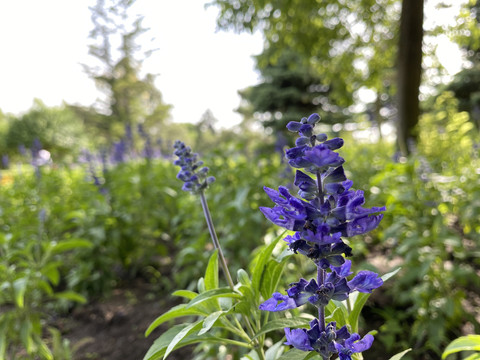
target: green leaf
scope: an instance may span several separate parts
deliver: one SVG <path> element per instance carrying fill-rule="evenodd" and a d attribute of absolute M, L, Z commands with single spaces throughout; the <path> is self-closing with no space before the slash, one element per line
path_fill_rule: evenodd
<path fill-rule="evenodd" d="M 211 299 L 219 298 L 223 297 L 236 298 L 240 298 L 243 296 L 233 291 L 229 288 L 218 288 L 212 290 L 206 291 L 200 294 L 190 301 L 186 306 L 186 308 L 190 308 L 193 306 L 208 300 Z"/>
<path fill-rule="evenodd" d="M 176 296 L 183 297 L 190 300 L 198 296 L 198 293 L 188 290 L 177 290 L 172 293 L 173 296 Z"/>
<path fill-rule="evenodd" d="M 264 269 L 264 273 L 262 274 L 260 291 L 262 296 L 266 299 L 269 298 L 276 289 L 280 280 L 285 266 L 288 259 L 286 256 L 280 263 L 273 259 L 269 261 Z"/>
<path fill-rule="evenodd" d="M 395 275 L 401 270 L 401 267 L 398 268 L 388 273 L 383 275 L 382 277 L 381 275 L 381 278 L 384 282 L 388 280 Z"/>
<path fill-rule="evenodd" d="M 348 317 L 348 322 L 351 326 L 353 332 L 358 332 L 358 323 L 361 312 L 365 304 L 369 297 L 370 297 L 371 293 L 362 293 L 358 292 L 355 298 L 351 296 L 351 299 L 355 299 L 353 303 L 353 307 L 351 312 Z M 398 268 L 380 277 L 385 282 L 396 274 L 402 268 Z"/>
<path fill-rule="evenodd" d="M 63 292 L 55 293 L 55 297 L 58 298 L 76 302 L 83 304 L 84 304 L 88 301 L 87 300 L 85 297 L 78 293 L 73 291 L 65 291 Z"/>
<path fill-rule="evenodd" d="M 258 302 L 260 297 L 260 288 L 262 276 L 264 272 L 264 269 L 267 263 L 270 258 L 275 247 L 279 241 L 282 237 L 284 233 L 283 233 L 273 241 L 260 252 L 254 259 L 255 265 L 252 272 L 252 286 L 256 295 Z"/>
<path fill-rule="evenodd" d="M 177 335 L 184 329 L 192 324 L 182 324 L 174 326 L 160 336 L 149 349 L 143 360 L 156 360 L 161 359 L 164 355 L 168 346 Z M 229 340 L 217 337 L 207 333 L 208 334 L 198 335 L 194 334 L 189 336 L 185 338 L 176 345 L 174 350 L 185 346 L 201 342 L 213 343 L 217 343 L 222 344 L 228 343 Z"/>
<path fill-rule="evenodd" d="M 155 319 L 150 325 L 145 332 L 145 337 L 149 336 L 151 332 L 163 323 L 169 320 L 174 319 L 179 317 L 196 315 L 203 316 L 207 316 L 208 314 L 196 308 L 191 307 L 187 309 L 185 304 L 181 304 L 172 308 L 168 311 Z"/>
<path fill-rule="evenodd" d="M 24 306 L 24 297 L 27 286 L 27 283 L 28 279 L 26 278 L 20 278 L 18 279 L 17 279 L 13 282 L 14 298 L 15 303 L 18 308 L 23 308 Z"/>
<path fill-rule="evenodd" d="M 218 311 L 209 315 L 204 319 L 203 323 L 202 328 L 199 332 L 198 335 L 201 335 L 209 331 L 214 324 L 218 319 L 221 316 L 225 314 L 225 312 L 223 311 Z"/>
<path fill-rule="evenodd" d="M 358 293 L 354 302 L 352 311 L 351 312 L 348 316 L 348 322 L 351 326 L 352 332 L 357 333 L 358 331 L 358 322 L 362 309 L 369 297 L 370 297 L 371 293 Z"/>
<path fill-rule="evenodd" d="M 278 319 L 270 321 L 258 331 L 255 335 L 254 339 L 262 335 L 271 331 L 282 329 L 282 330 L 286 327 L 292 328 L 296 328 L 308 325 L 311 319 L 307 319 L 298 317 L 296 318 L 286 318 Z"/>
<path fill-rule="evenodd" d="M 208 263 L 204 279 L 205 286 L 205 290 L 210 290 L 218 288 L 218 281 L 219 283 L 218 274 L 218 250 L 215 250 L 211 256 Z"/>
<path fill-rule="evenodd" d="M 395 355 L 388 360 L 400 360 L 404 355 L 410 351 L 411 351 L 410 347 L 409 349 L 407 349 L 402 352 Z"/>
<path fill-rule="evenodd" d="M 326 308 L 329 313 L 329 315 L 337 324 L 337 326 L 342 327 L 342 326 L 347 325 L 349 316 L 348 311 L 344 303 L 339 301 L 333 300 L 331 301 L 330 301 Z"/>
<path fill-rule="evenodd" d="M 156 360 L 161 358 L 165 354 L 165 350 L 174 338 L 185 328 L 191 324 L 180 324 L 174 326 L 160 336 L 152 345 L 149 349 L 147 353 L 144 357 L 144 360 Z"/>
<path fill-rule="evenodd" d="M 278 360 L 305 360 L 315 358 L 319 358 L 319 354 L 315 351 L 307 352 L 301 350 L 295 349 L 291 349 L 291 350 L 281 356 Z"/>
<path fill-rule="evenodd" d="M 6 348 L 6 331 L 7 323 L 6 321 L 2 321 L 0 324 L 0 360 L 5 360 Z"/>
<path fill-rule="evenodd" d="M 283 340 L 282 340 L 278 342 L 269 347 L 269 348 L 265 353 L 265 360 L 275 360 L 279 358 L 283 353 L 284 351 Z"/>
<path fill-rule="evenodd" d="M 251 286 L 251 281 L 249 276 L 247 272 L 243 269 L 239 269 L 237 272 L 237 276 L 238 282 L 239 282 L 243 285 L 249 287 Z"/>
<path fill-rule="evenodd" d="M 54 245 L 51 249 L 52 254 L 57 254 L 74 249 L 79 248 L 89 248 L 93 246 L 92 242 L 82 239 L 73 239 L 69 240 L 64 240 Z"/>
<path fill-rule="evenodd" d="M 60 273 L 58 269 L 58 267 L 62 265 L 61 264 L 60 262 L 49 262 L 42 270 L 42 272 L 54 286 L 57 286 L 60 280 Z"/>
<path fill-rule="evenodd" d="M 203 319 L 191 324 L 190 324 L 181 330 L 172 340 L 169 344 L 165 352 L 163 359 L 166 359 L 169 354 L 173 351 L 178 343 L 194 331 L 198 330 L 203 322 Z"/>
<path fill-rule="evenodd" d="M 469 335 L 463 336 L 458 338 L 454 340 L 447 346 L 442 355 L 442 359 L 445 359 L 448 355 L 462 351 L 480 351 L 480 335 Z"/>

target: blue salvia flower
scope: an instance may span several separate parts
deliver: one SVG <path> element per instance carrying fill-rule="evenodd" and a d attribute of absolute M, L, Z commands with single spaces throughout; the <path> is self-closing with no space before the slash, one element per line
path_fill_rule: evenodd
<path fill-rule="evenodd" d="M 386 211 L 385 207 L 364 208 L 365 199 L 363 191 L 352 189 L 353 182 L 347 179 L 343 167 L 344 159 L 335 151 L 341 148 L 345 142 L 340 138 L 328 139 L 326 134 L 314 134 L 315 124 L 321 119 L 317 113 L 298 122 L 287 123 L 288 130 L 299 133 L 294 147 L 286 150 L 286 157 L 291 167 L 297 168 L 294 183 L 298 188 L 298 197 L 291 194 L 286 187 L 281 186 L 276 190 L 265 187 L 265 192 L 276 205 L 272 207 L 260 207 L 261 211 L 271 222 L 295 233 L 284 238 L 290 249 L 311 259 L 317 267 L 317 278 L 309 280 L 303 279 L 290 285 L 286 295 L 277 292 L 259 306 L 261 310 L 272 311 L 280 311 L 294 308 L 309 303 L 318 308 L 319 318 L 312 321 L 309 329 L 285 329 L 287 344 L 304 351 L 316 351 L 326 360 L 336 353 L 343 360 L 350 360 L 352 354 L 367 350 L 373 342 L 373 336 L 367 334 L 362 340 L 358 334 L 350 334 L 345 327 L 337 330 L 334 322 L 325 325 L 325 308 L 331 300 L 344 301 L 354 291 L 369 293 L 384 283 L 375 272 L 361 271 L 351 279 L 351 262 L 344 258 L 352 255 L 352 249 L 344 242 L 343 238 L 364 234 L 376 228 L 383 217 L 379 212 Z"/>
<path fill-rule="evenodd" d="M 8 154 L 3 154 L 2 157 L 2 166 L 4 169 L 8 169 L 10 164 L 9 158 Z"/>
<path fill-rule="evenodd" d="M 203 162 L 198 160 L 198 154 L 192 152 L 191 148 L 182 142 L 177 140 L 174 145 L 175 150 L 174 154 L 179 158 L 174 161 L 174 165 L 180 166 L 181 168 L 176 177 L 184 182 L 182 190 L 191 192 L 192 193 L 198 193 L 216 180 L 213 176 L 208 176 L 209 168 L 203 166 Z"/>
<path fill-rule="evenodd" d="M 127 144 L 125 140 L 123 139 L 118 142 L 114 143 L 113 146 L 112 162 L 116 164 L 123 163 L 126 161 L 127 148 Z"/>
<path fill-rule="evenodd" d="M 151 143 L 151 139 L 149 135 L 145 130 L 142 124 L 138 124 L 138 125 L 137 129 L 139 134 L 144 140 L 144 145 L 143 154 L 146 159 L 152 159 L 154 155 L 154 151 Z"/>

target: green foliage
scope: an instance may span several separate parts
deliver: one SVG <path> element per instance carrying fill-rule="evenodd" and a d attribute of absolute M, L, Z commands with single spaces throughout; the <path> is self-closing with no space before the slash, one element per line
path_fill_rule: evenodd
<path fill-rule="evenodd" d="M 478 171 L 480 166 L 477 147 L 479 137 L 466 113 L 457 113 L 455 101 L 448 92 L 438 97 L 435 104 L 422 117 L 418 126 L 419 142 L 414 155 L 407 159 L 401 157 L 397 163 L 388 161 L 393 155 L 393 148 L 384 144 L 372 145 L 359 145 L 354 149 L 345 149 L 343 156 L 347 159 L 355 159 L 348 165 L 356 182 L 353 187 L 369 189 L 368 197 L 372 203 L 385 203 L 387 208 L 384 219 L 378 229 L 365 239 L 366 243 L 353 250 L 362 252 L 372 263 L 386 266 L 380 259 L 385 256 L 391 261 L 402 266 L 402 270 L 395 282 L 384 288 L 384 294 L 389 300 L 381 300 L 371 311 L 383 319 L 384 325 L 380 326 L 378 339 L 383 342 L 387 352 L 413 347 L 413 351 L 404 357 L 410 359 L 437 359 L 448 342 L 461 334 L 462 324 L 470 323 L 477 332 L 480 326 L 475 317 L 476 297 L 480 283 L 474 274 L 479 264 L 479 236 L 478 217 L 480 213 Z"/>
<path fill-rule="evenodd" d="M 237 111 L 241 113 L 247 118 L 254 118 L 260 121 L 265 128 L 270 128 L 276 136 L 287 133 L 286 124 L 290 121 L 297 121 L 306 115 L 318 111 L 324 120 L 331 123 L 342 119 L 343 115 L 339 115 L 341 109 L 331 104 L 328 98 L 329 87 L 323 84 L 317 72 L 296 53 L 290 49 L 286 49 L 278 54 L 275 48 L 270 47 L 256 57 L 256 67 L 260 71 L 262 82 L 239 92 L 246 104 L 242 105 Z"/>
<path fill-rule="evenodd" d="M 399 7 L 397 1 L 383 0 L 338 1 L 334 0 L 315 2 L 302 0 L 252 1 L 215 0 L 210 3 L 219 8 L 218 26 L 223 30 L 248 31 L 261 30 L 269 47 L 281 52 L 285 49 L 291 49 L 314 66 L 326 85 L 331 87 L 331 99 L 340 106 L 345 107 L 351 105 L 353 92 L 363 86 L 375 89 L 378 94 L 384 93 L 392 84 L 391 70 L 394 66 L 396 51 L 396 41 L 398 34 Z"/>
<path fill-rule="evenodd" d="M 453 341 L 449 344 L 445 350 L 442 355 L 442 360 L 447 358 L 449 355 L 464 351 L 475 351 L 476 353 L 471 355 L 466 359 L 471 360 L 476 360 L 480 359 L 480 335 L 466 335 L 468 336 L 463 336 Z"/>
<path fill-rule="evenodd" d="M 17 153 L 19 146 L 31 147 L 35 140 L 39 140 L 44 148 L 52 153 L 52 157 L 57 161 L 67 161 L 71 162 L 83 147 L 88 146 L 87 138 L 84 132 L 85 130 L 81 119 L 67 107 L 63 106 L 57 107 L 46 107 L 40 100 L 36 99 L 31 109 L 24 114 L 10 119 L 5 136 L 5 142 L 3 151 L 7 152 L 11 154 Z"/>

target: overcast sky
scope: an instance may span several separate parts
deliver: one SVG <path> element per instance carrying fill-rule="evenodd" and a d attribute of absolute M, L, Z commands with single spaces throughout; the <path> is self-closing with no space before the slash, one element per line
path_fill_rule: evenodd
<path fill-rule="evenodd" d="M 162 93 L 166 102 L 173 105 L 172 116 L 175 121 L 197 122 L 206 110 L 210 109 L 223 126 L 240 122 L 240 116 L 233 111 L 239 104 L 238 90 L 257 83 L 257 76 L 251 56 L 261 52 L 263 41 L 261 35 L 236 34 L 216 31 L 215 19 L 218 9 L 211 7 L 206 11 L 202 0 L 137 0 L 135 9 L 145 16 L 144 25 L 152 29 L 142 38 L 148 40 L 155 38 L 154 42 L 148 42 L 146 47 L 159 48 L 144 64 L 145 71 L 158 74 L 157 86 Z M 93 63 L 93 59 L 88 55 L 88 35 L 92 27 L 88 6 L 94 5 L 96 0 L 16 0 L 12 1 L 0 1 L 0 109 L 5 113 L 21 113 L 31 107 L 34 98 L 39 98 L 50 106 L 59 105 L 63 101 L 85 105 L 93 104 L 99 95 L 92 80 L 83 72 L 82 63 Z"/>
<path fill-rule="evenodd" d="M 156 83 L 166 102 L 173 105 L 172 116 L 174 121 L 197 122 L 207 109 L 211 110 L 222 126 L 228 126 L 239 122 L 241 117 L 233 111 L 241 101 L 236 91 L 259 82 L 251 56 L 261 52 L 263 42 L 261 34 L 234 34 L 230 32 L 216 32 L 215 19 L 218 11 L 214 6 L 205 11 L 203 0 L 137 0 L 134 9 L 145 16 L 144 25 L 152 29 L 142 39 L 155 38 L 154 42 L 147 42 L 147 48 L 160 48 L 145 62 L 144 70 L 159 75 Z M 19 113 L 29 109 L 34 98 L 39 98 L 50 106 L 59 105 L 63 101 L 85 105 L 92 105 L 99 95 L 92 80 L 83 72 L 81 63 L 92 64 L 93 59 L 88 55 L 89 32 L 92 28 L 88 6 L 93 6 L 96 0 L 2 0 L 0 5 L 0 109 L 4 112 Z M 452 9 L 446 9 L 434 15 L 434 7 L 440 0 L 428 0 L 426 4 L 427 26 L 453 20 Z M 458 56 L 454 56 L 456 48 L 444 42 L 439 51 L 444 63 L 453 73 L 459 70 Z M 441 0 L 457 5 L 466 0 Z"/>

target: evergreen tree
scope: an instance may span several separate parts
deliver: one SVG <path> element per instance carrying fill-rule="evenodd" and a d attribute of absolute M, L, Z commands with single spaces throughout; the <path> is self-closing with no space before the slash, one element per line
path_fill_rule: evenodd
<path fill-rule="evenodd" d="M 317 112 L 321 114 L 324 121 L 331 123 L 343 120 L 342 108 L 332 103 L 328 96 L 331 90 L 329 86 L 323 84 L 316 70 L 297 53 L 291 50 L 286 49 L 276 55 L 276 51 L 269 48 L 256 57 L 256 67 L 260 74 L 261 81 L 258 85 L 252 86 L 239 92 L 244 101 L 237 111 L 249 118 L 254 117 L 261 122 L 265 128 L 271 128 L 276 133 L 284 131 L 286 124 L 290 121 L 298 121 L 306 114 Z"/>

